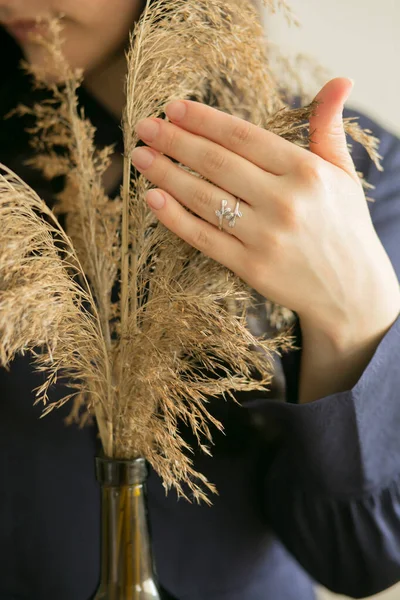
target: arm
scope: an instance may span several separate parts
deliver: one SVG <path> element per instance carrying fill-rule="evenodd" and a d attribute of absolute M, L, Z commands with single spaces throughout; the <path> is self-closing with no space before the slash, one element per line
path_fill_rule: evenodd
<path fill-rule="evenodd" d="M 363 319 L 359 322 L 357 317 L 362 317 L 362 311 L 352 319 L 341 327 L 339 323 L 327 331 L 320 329 L 311 322 L 301 319 L 302 337 L 302 345 L 301 366 L 299 384 L 299 403 L 304 404 L 332 394 L 353 388 L 370 362 L 379 344 L 396 320 L 400 312 L 400 288 L 389 281 L 387 288 L 379 286 L 379 292 L 384 302 L 383 308 L 367 299 L 368 303 L 366 307 L 367 320 Z"/>
<path fill-rule="evenodd" d="M 400 581 L 400 317 L 395 318 L 397 306 L 387 319 L 374 333 L 368 333 L 366 345 L 362 340 L 355 362 L 336 378 L 334 369 L 346 364 L 346 352 L 342 355 L 336 351 L 322 357 L 325 362 L 324 374 L 317 372 L 321 367 L 321 358 L 312 353 L 312 342 L 317 334 L 303 326 L 306 338 L 305 355 L 300 381 L 303 400 L 313 400 L 301 405 L 261 400 L 247 404 L 249 410 L 263 415 L 265 420 L 278 422 L 283 432 L 279 448 L 273 464 L 267 475 L 265 493 L 265 508 L 272 527 L 289 550 L 312 577 L 333 591 L 361 598 L 381 591 Z M 370 208 L 374 226 L 398 276 L 400 272 L 400 140 L 371 122 L 366 123 L 382 140 L 380 151 L 384 158 L 384 174 L 379 173 L 371 163 L 367 180 L 377 186 L 372 195 L 377 200 Z M 368 171 L 365 163 L 360 170 Z"/>

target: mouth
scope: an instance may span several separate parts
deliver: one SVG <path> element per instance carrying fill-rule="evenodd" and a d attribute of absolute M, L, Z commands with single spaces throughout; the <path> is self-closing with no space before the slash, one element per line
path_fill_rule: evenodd
<path fill-rule="evenodd" d="M 37 19 L 33 19 L 27 20 L 18 20 L 5 24 L 6 29 L 10 32 L 11 35 L 21 42 L 29 41 L 31 35 L 34 34 L 43 35 L 47 28 L 46 24 L 44 22 Z"/>

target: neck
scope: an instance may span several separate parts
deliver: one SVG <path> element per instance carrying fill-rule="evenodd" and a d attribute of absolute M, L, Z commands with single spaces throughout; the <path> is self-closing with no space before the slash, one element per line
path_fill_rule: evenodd
<path fill-rule="evenodd" d="M 120 121 L 121 119 L 126 100 L 125 95 L 125 81 L 127 69 L 126 58 L 125 53 L 127 49 L 127 39 L 125 42 L 115 54 L 105 62 L 86 74 L 84 84 L 88 91 L 115 117 Z M 134 16 L 134 23 L 138 21 L 143 11 L 148 4 L 149 0 L 135 0 L 136 4 L 136 12 Z"/>
<path fill-rule="evenodd" d="M 115 117 L 120 121 L 125 103 L 125 87 L 126 65 L 125 49 L 123 49 L 109 61 L 108 60 L 106 65 L 101 65 L 86 75 L 84 83 L 87 90 Z"/>

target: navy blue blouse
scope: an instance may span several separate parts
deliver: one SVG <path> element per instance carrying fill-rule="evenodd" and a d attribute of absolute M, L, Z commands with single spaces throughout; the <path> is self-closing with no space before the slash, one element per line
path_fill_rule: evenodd
<path fill-rule="evenodd" d="M 400 580 L 400 316 L 388 331 L 355 387 L 302 406 L 297 403 L 297 387 L 301 350 L 288 353 L 277 361 L 284 376 L 286 402 L 255 392 L 241 396 L 241 405 L 216 401 L 214 409 L 225 425 L 227 436 L 216 435 L 213 459 L 196 453 L 196 467 L 218 486 L 219 494 L 211 508 L 178 501 L 173 491 L 166 496 L 159 477 L 152 471 L 149 480 L 149 506 L 158 576 L 169 597 L 178 600 L 313 600 L 315 581 L 334 591 L 359 598 L 382 591 Z M 63 422 L 71 407 L 66 406 L 40 420 L 41 406 L 33 407 L 33 390 L 43 379 L 32 371 L 28 357 L 17 357 L 9 371 L 0 370 L 0 600 L 90 600 L 98 587 L 100 567 L 100 496 L 94 469 L 94 457 L 101 448 L 95 425 L 80 430 L 76 425 L 68 427 Z M 381 138 L 384 172 L 378 172 L 361 145 L 353 144 L 354 163 L 377 188 L 369 193 L 377 200 L 369 208 L 375 228 L 396 269 L 400 273 L 400 139 L 366 116 L 346 108 L 344 116 L 360 116 L 359 123 Z M 54 189 L 21 164 L 27 141 L 18 125 L 5 122 L 0 133 L 0 159 L 24 177 L 50 203 Z M 98 128 L 98 139 L 102 144 L 120 140 L 118 124 L 84 91 L 82 97 L 88 115 Z M 0 101 L 3 115 L 15 102 L 10 85 Z M 51 401 L 63 396 L 63 388 L 54 387 Z M 297 345 L 301 347 L 301 331 L 297 320 Z M 23 85 L 17 93 L 19 101 L 24 97 Z"/>

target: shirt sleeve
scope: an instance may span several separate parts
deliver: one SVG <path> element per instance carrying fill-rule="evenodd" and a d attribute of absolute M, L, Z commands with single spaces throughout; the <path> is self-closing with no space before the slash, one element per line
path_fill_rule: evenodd
<path fill-rule="evenodd" d="M 325 397 L 308 404 L 284 403 L 266 399 L 252 399 L 246 406 L 257 422 L 275 423 L 281 432 L 273 462 L 267 473 L 265 489 L 265 508 L 270 524 L 286 547 L 313 578 L 334 592 L 360 598 L 378 593 L 400 581 L 400 315 L 381 341 L 363 374 L 352 389 Z M 353 160 L 375 187 L 367 194 L 376 200 L 369 207 L 376 230 L 399 277 L 400 269 L 400 139 L 361 114 L 359 124 L 370 129 L 381 139 L 380 150 L 384 172 L 379 172 L 361 147 L 354 148 Z M 347 110 L 349 116 L 360 114 Z"/>

